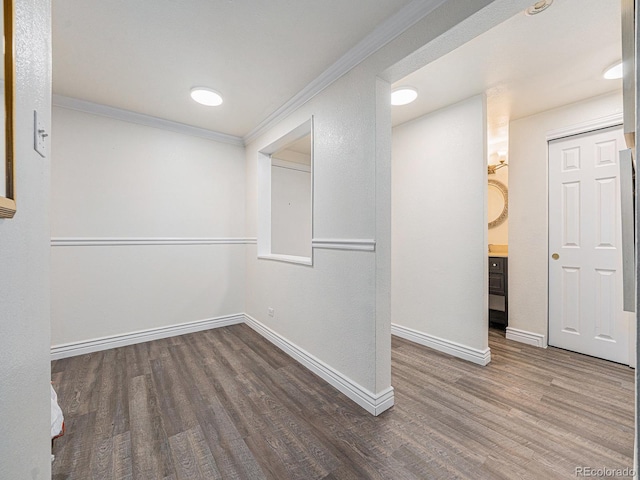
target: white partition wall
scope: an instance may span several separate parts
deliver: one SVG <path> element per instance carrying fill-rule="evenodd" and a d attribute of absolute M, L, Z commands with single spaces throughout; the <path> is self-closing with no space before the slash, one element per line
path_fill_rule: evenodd
<path fill-rule="evenodd" d="M 4 479 L 51 479 L 50 408 L 50 386 L 51 374 L 49 350 L 51 329 L 49 319 L 49 203 L 50 157 L 42 158 L 33 148 L 33 113 L 36 109 L 44 129 L 50 133 L 51 99 L 50 0 L 15 0 L 15 8 L 18 13 L 14 30 L 21 34 L 15 46 L 16 63 L 15 134 L 15 178 L 17 211 L 13 219 L 0 219 L 0 424 L 2 428 L 0 439 L 0 477 Z"/>
<path fill-rule="evenodd" d="M 483 96 L 477 96 L 394 128 L 392 158 L 392 321 L 394 333 L 480 364 L 489 362 L 487 323 L 487 200 L 485 147 L 486 137 L 486 108 Z"/>
<path fill-rule="evenodd" d="M 376 295 L 375 208 L 375 176 L 372 163 L 375 155 L 372 143 L 362 139 L 374 133 L 375 121 L 345 125 L 331 103 L 318 98 L 274 129 L 248 145 L 246 154 L 247 176 L 247 235 L 254 236 L 263 211 L 256 186 L 259 166 L 259 152 L 312 116 L 314 120 L 313 193 L 313 265 L 298 264 L 258 257 L 257 249 L 252 245 L 247 246 L 247 289 L 246 308 L 249 324 L 297 357 L 372 413 L 380 413 L 394 404 L 389 375 L 381 382 L 376 382 L 379 366 L 375 344 L 377 325 L 375 302 Z M 328 89 L 338 91 L 344 87 L 343 81 Z M 365 243 L 366 249 L 354 249 L 354 242 Z"/>
<path fill-rule="evenodd" d="M 320 361 L 324 366 L 324 378 L 335 378 L 335 384 L 375 414 L 392 405 L 390 348 L 391 222 L 390 200 L 391 182 L 391 133 L 388 83 L 397 80 L 425 62 L 441 55 L 513 14 L 520 6 L 506 2 L 482 12 L 475 22 L 458 25 L 443 37 L 433 40 L 490 2 L 447 2 L 439 8 L 433 1 L 430 13 L 305 103 L 293 107 L 287 104 L 281 111 L 287 114 L 250 134 L 246 157 L 247 191 L 247 236 L 253 236 L 260 220 L 256 184 L 258 173 L 258 152 L 310 117 L 314 117 L 313 266 L 294 265 L 258 258 L 255 246 L 247 246 L 247 290 L 246 311 L 256 324 L 282 344 L 294 344 L 299 354 Z M 471 328 L 460 341 L 473 337 L 474 354 L 486 363 L 486 306 L 484 280 L 486 260 L 486 165 L 484 153 L 480 152 L 476 171 L 469 173 L 476 182 L 473 210 L 479 211 L 469 230 L 481 236 L 470 240 L 476 249 L 471 277 L 479 282 L 469 301 L 477 307 Z M 396 63 L 426 44 L 423 51 L 404 62 Z"/>
<path fill-rule="evenodd" d="M 181 324 L 206 321 L 195 326 L 213 326 L 218 321 L 241 321 L 236 316 L 244 311 L 244 246 L 253 240 L 244 237 L 244 151 L 242 147 L 63 108 L 55 107 L 53 112 L 55 161 L 52 177 L 52 345 L 72 352 L 73 344 L 106 341 L 104 337 L 115 337 L 114 341 L 134 332 L 155 331 Z"/>

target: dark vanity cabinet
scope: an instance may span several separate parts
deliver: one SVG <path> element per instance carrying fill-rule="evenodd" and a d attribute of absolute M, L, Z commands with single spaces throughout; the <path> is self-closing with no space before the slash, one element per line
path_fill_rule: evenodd
<path fill-rule="evenodd" d="M 508 324 L 508 258 L 504 257 L 490 256 L 488 266 L 489 312 L 489 325 L 501 328 L 506 328 Z"/>

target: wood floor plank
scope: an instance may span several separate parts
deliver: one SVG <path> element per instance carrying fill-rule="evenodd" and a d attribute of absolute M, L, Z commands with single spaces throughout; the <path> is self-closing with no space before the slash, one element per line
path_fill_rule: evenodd
<path fill-rule="evenodd" d="M 88 413 L 91 409 L 91 399 L 103 355 L 102 351 L 82 356 L 82 360 L 77 357 L 72 359 L 69 363 L 69 379 L 62 383 L 60 391 L 58 395 L 67 407 L 65 411 L 72 415 L 83 415 Z"/>
<path fill-rule="evenodd" d="M 163 392 L 159 397 L 159 405 L 164 421 L 164 427 L 169 437 L 193 428 L 197 425 L 197 419 L 193 409 L 188 390 L 183 384 L 181 378 L 181 374 L 178 372 L 173 353 L 168 351 L 166 356 L 151 361 L 152 374 L 152 378 L 154 385 L 158 392 Z"/>
<path fill-rule="evenodd" d="M 256 410 L 254 404 L 250 401 L 246 387 L 244 383 L 240 381 L 242 375 L 237 375 L 227 372 L 222 364 L 213 362 L 204 365 L 204 371 L 218 394 L 218 399 L 234 422 L 237 429 L 241 434 L 243 438 L 249 437 L 253 432 L 257 432 L 264 429 L 264 423 L 260 412 Z"/>
<path fill-rule="evenodd" d="M 187 344 L 176 349 L 174 357 L 181 372 L 183 381 L 192 386 L 190 398 L 202 432 L 209 446 L 218 468 L 223 478 L 264 478 L 261 468 L 253 457 L 231 417 L 218 399 L 217 392 L 210 382 L 203 368 L 198 365 L 197 350 L 193 348 L 193 344 L 196 339 L 193 335 L 185 339 Z"/>
<path fill-rule="evenodd" d="M 206 345 L 198 344 L 205 348 L 201 349 L 202 358 L 206 361 L 214 361 L 218 364 L 222 364 L 231 375 L 235 375 L 243 373 L 247 367 L 237 357 L 236 352 L 246 347 L 242 342 L 233 346 L 229 345 L 228 335 L 217 335 L 206 332 L 210 334 L 206 338 Z"/>
<path fill-rule="evenodd" d="M 254 386 L 254 392 L 260 391 L 261 393 L 257 395 L 253 393 L 250 397 L 262 412 L 268 424 L 269 430 L 274 430 L 278 432 L 279 440 L 285 444 L 293 459 L 293 463 L 297 463 L 297 458 L 305 458 L 304 466 L 306 478 L 321 478 L 325 476 L 333 469 L 339 467 L 339 462 L 315 435 L 307 425 L 305 419 L 298 415 L 297 410 L 284 407 L 280 397 L 270 391 L 268 386 L 261 382 L 259 377 L 247 371 L 244 378 Z"/>
<path fill-rule="evenodd" d="M 151 374 L 150 357 L 151 359 L 150 350 L 150 344 L 154 342 L 146 342 L 144 343 L 136 344 L 123 348 L 125 354 L 126 376 L 130 379 L 142 375 Z"/>
<path fill-rule="evenodd" d="M 178 480 L 218 480 L 222 478 L 212 454 L 199 427 L 198 427 L 179 433 L 169 438 L 169 442 Z"/>
<path fill-rule="evenodd" d="M 453 409 L 460 418 L 471 417 L 485 429 L 497 431 L 520 444 L 525 444 L 535 452 L 545 458 L 552 457 L 557 464 L 562 465 L 565 458 L 555 453 L 554 438 L 543 428 L 536 424 L 532 425 L 520 422 L 510 414 L 506 416 L 500 411 L 478 406 L 474 397 L 465 392 L 455 390 L 453 386 L 441 385 L 430 393 L 432 400 L 448 403 L 449 407 Z M 409 415 L 415 408 L 411 405 L 411 399 L 401 403 L 410 408 L 401 408 L 402 412 L 406 409 Z M 439 440 L 435 441 L 447 442 L 451 438 L 440 436 L 440 429 L 430 433 L 437 436 Z M 454 450 L 455 455 L 462 457 L 469 454 L 469 450 L 462 451 Z M 571 453 L 570 449 L 565 449 L 564 454 Z M 413 435 L 420 435 L 420 432 L 413 432 Z M 429 444 L 429 438 L 424 442 Z M 406 422 L 411 425 L 410 421 Z"/>
<path fill-rule="evenodd" d="M 98 440 L 94 440 L 94 446 L 91 453 L 90 469 L 91 473 L 91 478 L 114 478 L 113 465 L 113 446 L 114 440 L 111 436 Z"/>
<path fill-rule="evenodd" d="M 95 447 L 91 434 L 91 428 L 95 414 L 93 413 L 88 413 L 75 418 L 71 424 L 72 433 L 67 440 L 67 449 L 63 448 L 65 450 L 59 459 L 61 466 L 63 460 L 68 466 L 69 476 L 65 475 L 67 468 L 56 468 L 53 473 L 58 478 L 80 479 L 87 478 L 90 467 L 91 452 Z"/>
<path fill-rule="evenodd" d="M 482 367 L 398 338 L 392 338 L 392 376 L 396 406 L 378 417 L 373 417 L 245 325 L 236 325 L 52 362 L 52 376 L 64 414 L 68 432 L 54 443 L 53 479 L 193 480 L 198 479 L 319 479 L 467 479 L 471 480 L 514 479 L 575 479 L 575 467 L 631 468 L 634 430 L 634 372 L 627 367 L 553 348 L 542 349 L 506 340 L 501 332 L 490 330 L 491 364 Z"/>
<path fill-rule="evenodd" d="M 164 418 L 158 405 L 159 401 L 150 375 L 142 375 L 131 379 L 130 384 L 131 444 L 133 471 L 134 479 L 154 479 L 163 478 L 176 474 L 170 454 L 170 449 L 164 425 Z"/>
<path fill-rule="evenodd" d="M 127 432 L 117 435 L 113 439 L 113 478 L 117 480 L 129 480 L 133 478 L 132 460 L 131 453 L 131 436 L 129 430 Z"/>

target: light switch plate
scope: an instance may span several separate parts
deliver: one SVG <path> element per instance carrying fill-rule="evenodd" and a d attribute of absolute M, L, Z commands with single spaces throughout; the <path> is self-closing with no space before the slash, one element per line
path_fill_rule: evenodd
<path fill-rule="evenodd" d="M 44 158 L 46 158 L 47 152 L 47 139 L 49 135 L 45 132 L 44 124 L 39 120 L 37 111 L 34 109 L 34 148 L 36 152 L 40 154 Z"/>

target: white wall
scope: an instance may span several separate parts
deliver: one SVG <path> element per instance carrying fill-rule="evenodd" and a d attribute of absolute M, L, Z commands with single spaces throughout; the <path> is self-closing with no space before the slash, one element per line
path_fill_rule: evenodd
<path fill-rule="evenodd" d="M 392 162 L 392 274 L 391 311 L 393 323 L 422 333 L 481 350 L 488 348 L 486 256 L 486 218 L 486 107 L 482 96 L 477 96 L 394 128 Z"/>
<path fill-rule="evenodd" d="M 49 311 L 49 200 L 50 160 L 39 156 L 33 149 L 33 111 L 37 110 L 46 130 L 50 131 L 51 40 L 50 29 L 50 0 L 16 0 L 16 47 L 15 176 L 17 211 L 14 219 L 0 219 L 0 423 L 2 431 L 0 438 L 0 477 L 8 479 L 50 480 L 50 361 L 49 350 L 50 334 Z"/>
<path fill-rule="evenodd" d="M 313 267 L 257 258 L 256 247 L 247 246 L 247 286 L 246 309 L 247 313 L 291 342 L 358 384 L 375 393 L 390 386 L 390 377 L 381 389 L 376 389 L 375 300 L 375 252 L 313 249 Z M 258 171 L 258 152 L 309 119 L 314 115 L 314 180 L 313 222 L 315 239 L 375 239 L 375 198 L 373 160 L 375 153 L 372 142 L 366 140 L 366 132 L 373 134 L 375 111 L 370 104 L 368 121 L 355 123 L 332 106 L 334 102 L 317 97 L 303 109 L 269 132 L 247 146 L 247 236 L 256 236 L 258 202 L 256 186 Z M 329 87 L 325 93 L 340 96 L 344 80 Z M 345 109 L 352 114 L 359 104 L 357 100 L 344 98 Z M 372 78 L 368 86 L 373 101 L 374 93 Z M 267 313 L 269 307 L 274 308 L 274 317 L 269 317 Z"/>
<path fill-rule="evenodd" d="M 311 172 L 273 165 L 271 167 L 271 253 L 276 254 L 289 255 L 303 257 L 311 257 L 312 250 L 311 245 L 312 236 L 311 213 Z"/>
<path fill-rule="evenodd" d="M 52 345 L 58 345 L 244 312 L 244 244 L 229 244 L 229 239 L 244 237 L 244 148 L 59 107 L 53 109 L 52 237 L 104 240 L 105 246 L 52 246 Z M 112 245 L 112 238 L 166 240 L 164 245 Z M 172 244 L 172 239 L 214 239 L 221 243 L 202 245 Z"/>
<path fill-rule="evenodd" d="M 593 98 L 511 122 L 509 140 L 509 269 L 509 327 L 532 332 L 547 337 L 548 315 L 548 236 L 547 143 L 546 136 L 549 131 L 578 124 L 622 111 L 622 93 L 615 93 Z"/>
<path fill-rule="evenodd" d="M 256 190 L 257 168 L 257 152 L 314 116 L 314 239 L 375 240 L 375 252 L 314 248 L 312 267 L 258 259 L 254 246 L 247 247 L 247 313 L 366 390 L 377 394 L 389 388 L 391 377 L 390 359 L 391 211 L 391 139 L 389 83 L 399 79 L 425 62 L 453 49 L 488 28 L 516 13 L 525 2 L 498 1 L 495 8 L 486 8 L 474 22 L 460 22 L 491 2 L 483 1 L 473 2 L 450 0 L 390 42 L 247 146 L 247 235 L 255 235 L 258 220 Z M 482 199 L 486 198 L 485 181 L 481 181 Z M 267 311 L 270 306 L 276 311 L 274 317 L 269 317 Z M 399 66 L 394 64 L 416 52 Z M 487 167 L 483 156 L 480 169 Z M 434 41 L 443 31 L 448 33 Z"/>

